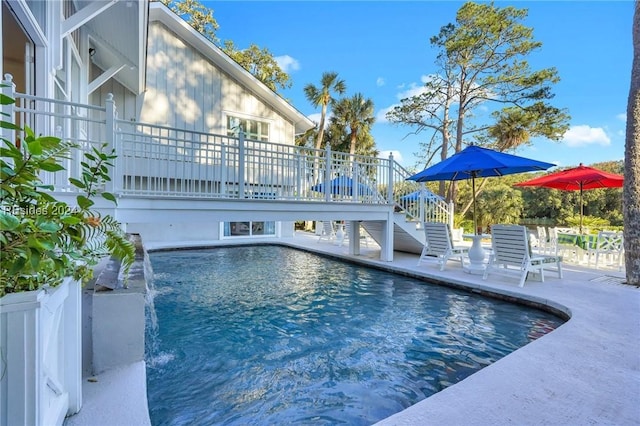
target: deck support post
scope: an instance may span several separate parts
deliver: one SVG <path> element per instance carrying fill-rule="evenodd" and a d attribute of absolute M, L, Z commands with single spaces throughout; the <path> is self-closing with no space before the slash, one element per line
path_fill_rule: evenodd
<path fill-rule="evenodd" d="M 383 261 L 393 261 L 394 245 L 394 225 L 393 208 L 390 208 L 387 219 L 383 227 L 383 240 L 381 248 L 380 259 Z"/>
<path fill-rule="evenodd" d="M 349 238 L 349 254 L 357 256 L 360 255 L 360 221 L 350 221 L 348 240 Z"/>

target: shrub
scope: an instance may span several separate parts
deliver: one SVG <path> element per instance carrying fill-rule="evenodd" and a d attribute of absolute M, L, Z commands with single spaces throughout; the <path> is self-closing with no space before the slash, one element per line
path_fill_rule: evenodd
<path fill-rule="evenodd" d="M 81 179 L 69 179 L 70 183 L 80 190 L 75 206 L 68 205 L 52 196 L 53 186 L 44 185 L 40 177 L 41 172 L 59 172 L 63 170 L 62 161 L 68 158 L 71 151 L 79 148 L 69 142 L 50 136 L 36 136 L 30 128 L 21 129 L 9 122 L 0 119 L 0 127 L 16 130 L 22 136 L 14 142 L 3 138 L 0 150 L 0 298 L 7 293 L 35 290 L 47 285 L 58 286 L 66 276 L 71 276 L 86 282 L 93 276 L 93 267 L 105 256 L 113 256 L 121 260 L 125 276 L 134 260 L 134 245 L 128 241 L 119 224 L 110 215 L 102 215 L 91 209 L 94 204 L 93 198 L 98 195 L 115 203 L 113 194 L 103 191 L 104 184 L 110 180 L 108 172 L 116 156 L 114 152 L 104 152 L 106 145 L 83 154 Z M 4 106 L 14 100 L 2 94 L 0 101 Z"/>

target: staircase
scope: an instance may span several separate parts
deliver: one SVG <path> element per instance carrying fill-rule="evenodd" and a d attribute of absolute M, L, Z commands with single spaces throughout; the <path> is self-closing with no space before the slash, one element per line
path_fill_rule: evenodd
<path fill-rule="evenodd" d="M 420 254 L 424 245 L 425 239 L 423 231 L 416 229 L 418 222 L 414 221 L 407 221 L 405 213 L 394 213 L 394 251 L 398 251 L 410 253 Z M 382 245 L 384 221 L 363 221 L 362 226 L 373 239 L 380 245 Z"/>
<path fill-rule="evenodd" d="M 408 182 L 407 178 L 412 175 L 398 163 L 393 162 L 393 182 L 403 182 L 403 191 L 394 192 L 393 202 L 398 212 L 394 214 L 394 251 L 421 254 L 425 241 L 424 231 L 416 227 L 421 222 L 444 222 L 453 226 L 453 203 L 447 203 L 443 200 L 432 198 L 420 200 L 408 199 L 405 195 L 414 191 L 422 191 L 426 188 L 424 183 Z M 377 243 L 382 246 L 384 221 L 363 221 L 362 226 Z"/>

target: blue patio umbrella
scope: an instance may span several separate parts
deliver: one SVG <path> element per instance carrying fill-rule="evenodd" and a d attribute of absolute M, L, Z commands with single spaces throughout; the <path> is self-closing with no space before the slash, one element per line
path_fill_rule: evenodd
<path fill-rule="evenodd" d="M 330 193 L 334 195 L 353 196 L 354 194 L 353 188 L 354 186 L 353 178 L 346 176 L 338 176 L 330 181 Z M 365 184 L 358 183 L 358 195 L 369 195 L 373 193 L 373 190 Z M 322 193 L 326 193 L 325 184 L 322 182 L 311 187 L 311 190 Z"/>
<path fill-rule="evenodd" d="M 556 165 L 505 153 L 477 146 L 471 145 L 461 151 L 442 161 L 406 179 L 421 182 L 447 180 L 452 181 L 472 179 L 474 232 L 477 232 L 476 202 L 475 191 L 475 177 L 484 177 L 500 176 L 525 172 L 545 170 Z"/>

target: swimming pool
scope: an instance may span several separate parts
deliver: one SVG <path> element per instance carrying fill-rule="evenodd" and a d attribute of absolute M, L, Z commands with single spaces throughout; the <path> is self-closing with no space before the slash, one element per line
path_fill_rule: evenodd
<path fill-rule="evenodd" d="M 153 309 L 149 309 L 146 343 L 148 397 L 151 420 L 154 425 L 201 424 L 370 424 L 395 413 L 455 383 L 562 324 L 562 320 L 546 312 L 427 283 L 407 277 L 342 262 L 276 245 L 235 247 L 150 253 L 154 274 Z"/>

